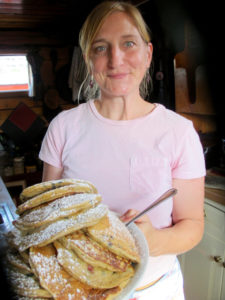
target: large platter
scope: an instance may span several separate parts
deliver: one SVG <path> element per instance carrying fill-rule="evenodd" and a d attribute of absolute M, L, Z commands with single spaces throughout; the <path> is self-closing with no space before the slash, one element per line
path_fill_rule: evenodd
<path fill-rule="evenodd" d="M 128 227 L 129 231 L 130 231 L 134 238 L 140 254 L 141 258 L 141 262 L 135 266 L 135 274 L 127 285 L 115 299 L 116 300 L 128 300 L 132 295 L 135 290 L 138 286 L 142 278 L 147 267 L 148 259 L 149 255 L 149 251 L 146 239 L 140 229 L 133 223 L 131 223 Z"/>

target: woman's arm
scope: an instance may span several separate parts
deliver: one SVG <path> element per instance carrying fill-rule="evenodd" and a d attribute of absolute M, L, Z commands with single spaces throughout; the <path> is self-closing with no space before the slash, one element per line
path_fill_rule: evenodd
<path fill-rule="evenodd" d="M 44 163 L 43 170 L 42 181 L 56 180 L 61 178 L 63 170 L 63 168 L 58 168 L 51 165 L 47 163 Z"/>
<path fill-rule="evenodd" d="M 204 177 L 200 178 L 187 180 L 188 179 L 173 179 L 173 187 L 177 189 L 178 193 L 174 196 L 173 205 L 173 215 L 172 213 L 173 224 L 171 227 L 162 229 L 155 229 L 151 223 L 148 216 L 144 216 L 136 221 L 137 226 L 142 230 L 148 242 L 150 254 L 152 256 L 156 256 L 164 254 L 179 254 L 187 251 L 191 249 L 199 243 L 202 237 L 204 230 L 204 211 L 203 207 L 204 201 Z M 123 221 L 128 221 L 137 211 L 129 210 L 122 218 Z"/>

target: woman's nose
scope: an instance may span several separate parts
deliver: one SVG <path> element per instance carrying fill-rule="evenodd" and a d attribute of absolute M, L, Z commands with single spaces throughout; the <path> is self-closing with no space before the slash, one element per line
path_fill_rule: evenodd
<path fill-rule="evenodd" d="M 124 54 L 122 50 L 117 46 L 113 46 L 110 48 L 109 55 L 109 67 L 114 68 L 120 65 L 123 61 Z"/>

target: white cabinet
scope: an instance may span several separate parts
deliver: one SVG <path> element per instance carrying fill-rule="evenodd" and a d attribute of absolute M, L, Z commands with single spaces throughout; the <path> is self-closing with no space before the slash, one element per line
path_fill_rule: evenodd
<path fill-rule="evenodd" d="M 205 232 L 202 241 L 192 250 L 178 257 L 180 261 L 184 279 L 184 288 L 186 300 L 225 300 L 225 207 L 213 201 L 206 199 L 205 202 Z"/>

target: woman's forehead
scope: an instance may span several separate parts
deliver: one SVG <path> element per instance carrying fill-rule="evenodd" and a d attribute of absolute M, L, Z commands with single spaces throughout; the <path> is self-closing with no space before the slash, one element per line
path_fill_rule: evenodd
<path fill-rule="evenodd" d="M 140 34 L 136 26 L 134 21 L 131 16 L 130 17 L 127 13 L 121 12 L 113 12 L 113 13 L 106 17 L 98 31 L 95 36 L 94 41 L 106 38 L 107 37 L 111 37 L 111 35 L 132 36 L 136 36 L 136 37 L 140 36 Z"/>

